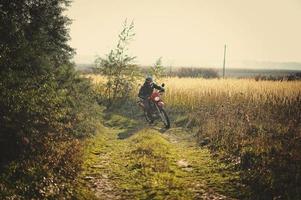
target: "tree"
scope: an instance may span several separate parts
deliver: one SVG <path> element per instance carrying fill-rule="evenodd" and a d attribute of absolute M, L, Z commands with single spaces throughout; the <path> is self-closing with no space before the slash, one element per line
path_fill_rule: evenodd
<path fill-rule="evenodd" d="M 79 139 L 95 132 L 97 125 L 100 109 L 93 94 L 90 82 L 81 78 L 74 68 L 70 60 L 73 54 L 73 50 L 67 43 L 69 38 L 67 25 L 71 22 L 63 13 L 71 1 L 65 0 L 1 0 L 0 5 L 0 199 L 72 199 L 72 188 L 81 163 L 81 153 Z"/>
<path fill-rule="evenodd" d="M 162 64 L 162 57 L 158 58 L 154 65 L 154 67 L 153 65 L 150 69 L 150 72 L 149 72 L 154 78 L 159 79 L 164 75 L 165 71 L 165 69 L 163 65 Z"/>
<path fill-rule="evenodd" d="M 110 53 L 104 58 L 98 57 L 95 62 L 96 67 L 108 80 L 105 87 L 105 95 L 108 101 L 107 107 L 109 107 L 114 103 L 121 99 L 127 98 L 136 81 L 140 75 L 137 65 L 134 64 L 135 57 L 127 55 L 128 49 L 128 45 L 135 35 L 134 30 L 134 24 L 132 21 L 129 25 L 126 20 L 123 25 L 123 29 L 118 36 L 119 39 L 116 47 L 110 51 Z"/>
<path fill-rule="evenodd" d="M 42 73 L 52 68 L 57 68 L 65 64 L 70 64 L 70 59 L 73 55 L 74 51 L 67 43 L 69 37 L 67 25 L 71 22 L 67 17 L 63 15 L 63 12 L 70 3 L 70 0 L 2 0 L 0 4 L 0 63 L 1 71 L 5 69 L 9 69 L 29 71 L 33 73 Z"/>

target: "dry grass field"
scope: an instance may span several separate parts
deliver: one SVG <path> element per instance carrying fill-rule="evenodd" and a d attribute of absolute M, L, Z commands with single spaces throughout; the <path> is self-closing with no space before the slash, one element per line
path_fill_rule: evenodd
<path fill-rule="evenodd" d="M 218 102 L 222 104 L 228 101 L 242 101 L 243 104 L 250 103 L 255 103 L 262 104 L 268 102 L 276 104 L 288 104 L 300 97 L 301 93 L 301 81 L 282 82 L 268 81 L 257 81 L 250 79 L 212 79 L 190 78 L 169 78 L 162 80 L 166 85 L 167 88 L 165 96 L 165 101 L 172 106 L 186 108 L 190 110 L 195 110 L 207 103 Z"/>
<path fill-rule="evenodd" d="M 243 182 L 251 187 L 252 195 L 266 198 L 275 197 L 295 198 L 300 197 L 301 171 L 301 81 L 258 81 L 250 79 L 212 79 L 190 78 L 171 78 L 159 79 L 158 84 L 165 83 L 166 91 L 163 97 L 170 114 L 173 119 L 173 126 L 180 126 L 193 130 L 200 145 L 204 145 L 225 155 L 224 159 L 234 161 L 241 171 L 241 178 Z M 98 94 L 102 94 L 102 85 L 106 79 L 97 75 L 89 75 L 95 84 Z M 135 100 L 139 84 L 137 89 L 133 89 L 132 96 Z"/>

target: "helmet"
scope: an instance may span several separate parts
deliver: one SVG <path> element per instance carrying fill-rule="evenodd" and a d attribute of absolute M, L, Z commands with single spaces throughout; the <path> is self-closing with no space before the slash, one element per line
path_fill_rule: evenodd
<path fill-rule="evenodd" d="M 147 82 L 153 82 L 153 78 L 150 76 L 146 76 L 148 77 L 144 80 Z"/>

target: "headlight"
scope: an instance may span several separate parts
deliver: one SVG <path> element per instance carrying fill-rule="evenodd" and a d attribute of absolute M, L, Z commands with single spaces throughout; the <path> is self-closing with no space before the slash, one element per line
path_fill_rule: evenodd
<path fill-rule="evenodd" d="M 158 96 L 154 98 L 155 101 L 159 101 L 160 100 L 160 96 L 159 98 Z"/>

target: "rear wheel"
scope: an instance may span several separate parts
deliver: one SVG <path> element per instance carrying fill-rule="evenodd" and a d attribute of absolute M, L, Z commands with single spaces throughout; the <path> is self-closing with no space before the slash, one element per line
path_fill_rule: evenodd
<path fill-rule="evenodd" d="M 170 128 L 170 122 L 169 118 L 167 114 L 163 108 L 161 108 L 160 111 L 160 116 L 162 121 L 165 126 L 166 129 Z"/>

